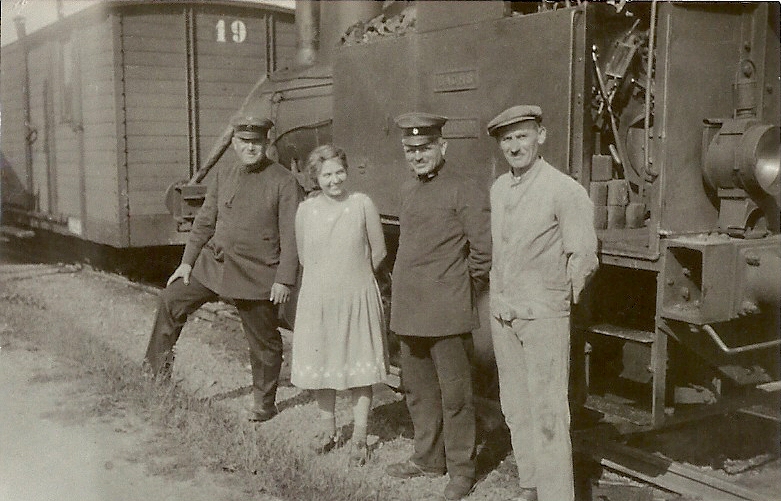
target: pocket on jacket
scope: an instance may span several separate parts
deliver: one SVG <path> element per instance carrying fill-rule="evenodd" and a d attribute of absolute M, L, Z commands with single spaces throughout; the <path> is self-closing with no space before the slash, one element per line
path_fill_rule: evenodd
<path fill-rule="evenodd" d="M 239 256 L 246 258 L 251 261 L 257 261 L 266 265 L 271 266 L 279 264 L 279 248 L 278 239 L 271 236 L 260 236 L 252 244 L 245 242 L 237 242 L 234 247 L 235 252 Z"/>
<path fill-rule="evenodd" d="M 222 246 L 210 240 L 203 246 L 211 252 L 214 258 L 218 262 L 224 262 L 224 251 Z"/>

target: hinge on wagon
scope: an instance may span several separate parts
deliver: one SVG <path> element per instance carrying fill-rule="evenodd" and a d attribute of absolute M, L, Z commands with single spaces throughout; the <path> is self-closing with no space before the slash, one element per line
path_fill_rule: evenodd
<path fill-rule="evenodd" d="M 177 224 L 177 231 L 184 232 L 191 230 L 193 221 L 205 198 L 207 186 L 202 184 L 193 184 L 186 180 L 176 182 L 170 185 L 166 192 L 166 206 L 169 212 L 174 218 Z"/>

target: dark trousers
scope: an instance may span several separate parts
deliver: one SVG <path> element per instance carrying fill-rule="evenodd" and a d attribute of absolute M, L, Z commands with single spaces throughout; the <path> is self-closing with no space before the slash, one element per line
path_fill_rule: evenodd
<path fill-rule="evenodd" d="M 475 479 L 476 432 L 475 413 L 472 391 L 471 363 L 472 339 L 471 333 L 444 337 L 399 336 L 401 347 L 402 384 L 406 395 L 406 401 L 414 426 L 414 453 L 411 460 L 424 469 L 442 471 L 447 470 L 451 477 L 460 476 Z"/>
<path fill-rule="evenodd" d="M 253 388 L 254 404 L 256 410 L 268 409 L 274 406 L 282 358 L 282 339 L 278 330 L 277 307 L 267 300 L 234 300 L 242 322 L 244 334 L 248 341 L 253 378 Z M 174 356 L 173 349 L 190 314 L 194 312 L 206 302 L 215 301 L 220 297 L 191 276 L 189 285 L 185 285 L 181 279 L 174 281 L 161 292 L 157 314 L 147 349 L 144 362 L 155 376 L 170 377 Z"/>

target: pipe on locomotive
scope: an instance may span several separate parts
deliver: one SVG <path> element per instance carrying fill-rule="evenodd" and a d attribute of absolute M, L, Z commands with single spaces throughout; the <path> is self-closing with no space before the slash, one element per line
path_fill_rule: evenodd
<path fill-rule="evenodd" d="M 311 1 L 297 1 L 295 8 L 295 23 L 297 35 L 297 50 L 295 60 L 297 66 L 300 67 L 310 66 L 314 64 L 317 58 L 318 38 L 319 10 L 319 3 Z"/>

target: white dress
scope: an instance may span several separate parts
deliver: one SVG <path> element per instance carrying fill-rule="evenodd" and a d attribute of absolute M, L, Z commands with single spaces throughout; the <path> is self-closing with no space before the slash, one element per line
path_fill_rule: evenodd
<path fill-rule="evenodd" d="M 383 382 L 389 372 L 382 305 L 371 262 L 371 238 L 383 237 L 376 208 L 367 195 L 352 192 L 345 200 L 337 201 L 322 194 L 300 203 L 296 216 L 296 236 L 300 261 L 303 266 L 303 275 L 298 299 L 292 347 L 291 382 L 299 388 L 341 390 Z"/>

